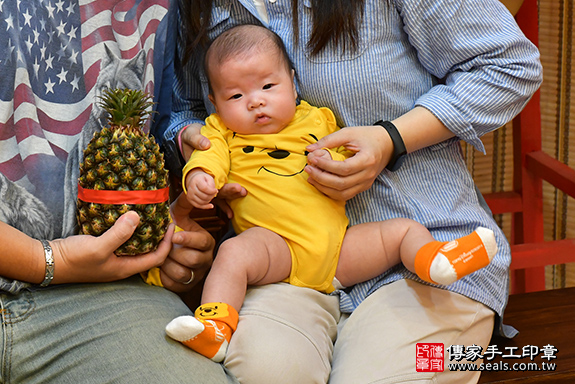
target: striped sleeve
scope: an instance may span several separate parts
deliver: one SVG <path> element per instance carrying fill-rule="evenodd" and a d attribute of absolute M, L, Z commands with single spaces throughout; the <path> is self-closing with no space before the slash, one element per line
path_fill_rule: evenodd
<path fill-rule="evenodd" d="M 432 74 L 441 81 L 415 103 L 428 109 L 459 137 L 483 152 L 484 148 L 479 137 L 505 124 L 518 114 L 541 83 L 542 71 L 537 48 L 526 39 L 509 13 L 498 0 L 483 1 L 484 6 L 478 7 L 475 1 L 438 1 L 424 0 L 420 1 L 398 0 L 397 5 L 411 43 L 416 48 L 421 64 Z"/>

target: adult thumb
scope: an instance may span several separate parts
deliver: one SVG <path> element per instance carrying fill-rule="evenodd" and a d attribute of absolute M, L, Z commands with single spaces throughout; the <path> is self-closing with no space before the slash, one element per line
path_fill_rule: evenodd
<path fill-rule="evenodd" d="M 129 239 L 134 232 L 139 222 L 139 216 L 135 211 L 130 211 L 119 217 L 115 224 L 100 236 L 100 237 L 112 251 L 116 250 L 122 244 Z"/>
<path fill-rule="evenodd" d="M 337 148 L 344 145 L 348 142 L 348 138 L 346 133 L 344 129 L 337 131 L 326 136 L 322 138 L 317 142 L 311 145 L 306 148 L 308 151 L 312 151 L 323 148 Z"/>

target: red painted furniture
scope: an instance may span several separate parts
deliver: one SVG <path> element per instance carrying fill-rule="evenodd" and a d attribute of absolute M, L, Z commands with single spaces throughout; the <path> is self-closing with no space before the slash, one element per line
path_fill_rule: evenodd
<path fill-rule="evenodd" d="M 545 289 L 545 279 L 544 266 L 549 265 L 562 264 L 575 261 L 575 239 L 570 239 L 545 242 L 543 224 L 543 198 L 542 185 L 543 181 L 548 182 L 571 197 L 575 197 L 575 170 L 571 168 L 542 151 L 541 136 L 541 124 L 540 95 L 538 90 L 520 115 L 513 120 L 513 187 L 511 191 L 488 194 L 484 196 L 494 214 L 512 213 L 512 233 L 510 241 L 512 245 L 512 261 L 511 265 L 512 281 L 512 293 L 540 291 Z M 525 34 L 534 44 L 539 45 L 538 0 L 525 0 L 516 15 L 516 20 Z M 518 3 L 513 0 L 502 0 L 503 3 Z"/>

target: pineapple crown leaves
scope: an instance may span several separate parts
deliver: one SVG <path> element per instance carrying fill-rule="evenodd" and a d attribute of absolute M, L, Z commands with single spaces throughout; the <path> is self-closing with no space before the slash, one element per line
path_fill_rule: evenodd
<path fill-rule="evenodd" d="M 138 130 L 143 127 L 154 111 L 149 108 L 155 104 L 152 100 L 152 96 L 140 90 L 128 89 L 106 89 L 100 97 L 99 106 L 103 108 L 108 115 L 108 120 L 111 128 L 130 129 L 134 128 Z"/>

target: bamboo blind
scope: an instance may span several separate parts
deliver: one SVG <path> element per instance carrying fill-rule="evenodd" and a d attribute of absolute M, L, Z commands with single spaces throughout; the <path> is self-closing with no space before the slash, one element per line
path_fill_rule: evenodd
<path fill-rule="evenodd" d="M 544 79 L 541 90 L 542 134 L 542 149 L 548 154 L 575 168 L 575 89 L 573 69 L 573 44 L 575 40 L 575 27 L 573 19 L 575 0 L 539 0 L 539 43 Z M 512 129 L 509 123 L 498 130 L 482 138 L 486 148 L 487 157 L 463 143 L 463 150 L 469 169 L 478 187 L 484 193 L 512 190 Z M 545 241 L 575 237 L 575 200 L 565 195 L 549 184 L 544 182 L 543 187 Z M 567 265 L 550 266 L 546 267 L 546 285 L 547 289 L 575 286 L 575 262 Z M 510 238 L 511 219 L 510 214 L 496 215 L 495 219 L 506 235 Z"/>

